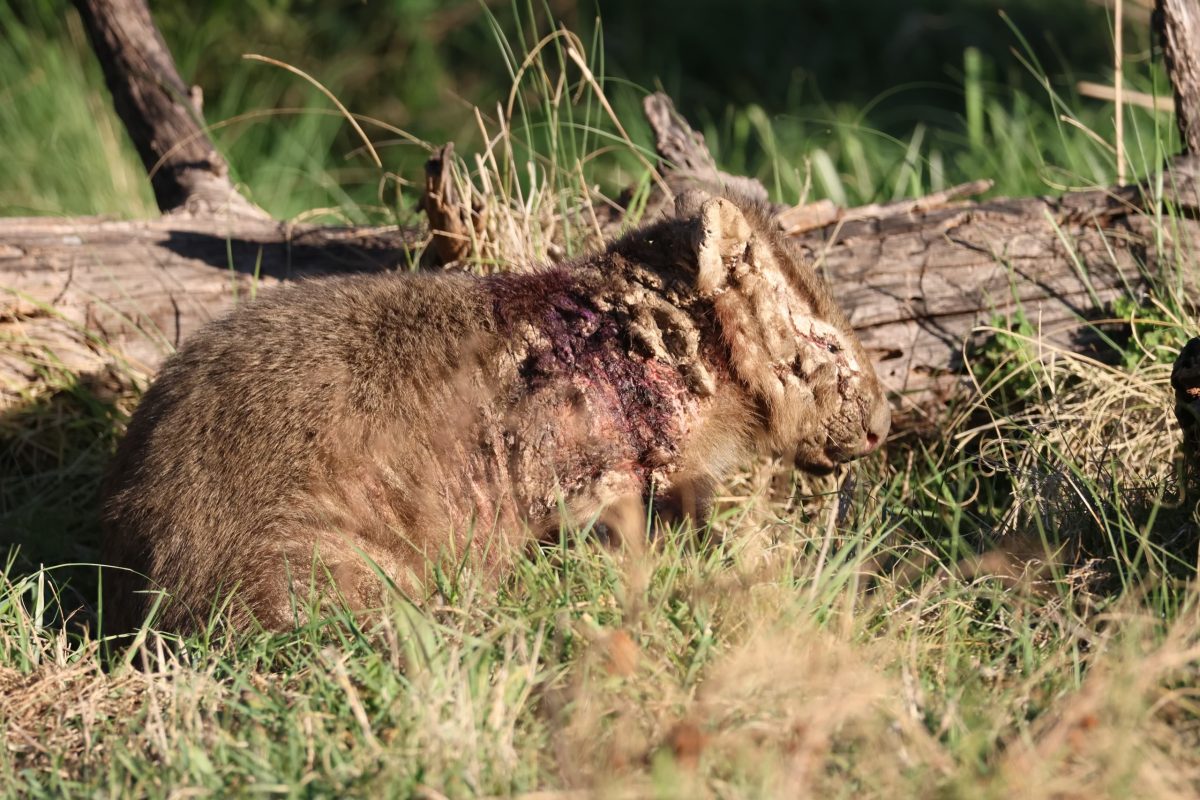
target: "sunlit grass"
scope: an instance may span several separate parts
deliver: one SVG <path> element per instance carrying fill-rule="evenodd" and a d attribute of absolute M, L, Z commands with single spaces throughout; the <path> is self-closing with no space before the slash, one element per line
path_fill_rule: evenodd
<path fill-rule="evenodd" d="M 513 796 L 524 792 L 597 792 L 600 796 L 1164 796 L 1195 794 L 1200 762 L 1194 689 L 1200 638 L 1194 583 L 1197 535 L 1189 495 L 1180 495 L 1168 369 L 1181 343 L 1196 332 L 1190 303 L 1173 275 L 1155 275 L 1151 293 L 1114 309 L 1133 334 L 1118 340 L 1111 364 L 1065 352 L 1046 360 L 1047 344 L 1028 320 L 996 320 L 993 346 L 968 358 L 976 396 L 950 409 L 941 435 L 890 443 L 887 454 L 848 467 L 838 480 L 808 480 L 772 463 L 750 465 L 723 487 L 713 522 L 702 530 L 658 530 L 644 551 L 604 549 L 583 530 L 529 556 L 497 590 L 474 575 L 442 576 L 429 597 L 392 604 L 370 619 L 335 613 L 287 634 L 226 634 L 219 626 L 181 642 L 144 629 L 133 651 L 97 639 L 96 491 L 141 376 L 119 375 L 108 389 L 70 375 L 50 375 L 0 421 L 0 530 L 19 544 L 0 576 L 0 790 L 11 795 Z M 779 200 L 876 203 L 990 176 L 998 193 L 1036 193 L 1109 183 L 1116 175 L 1109 107 L 1047 85 L 1040 97 L 986 80 L 986 69 L 967 54 L 962 67 L 961 114 L 920 120 L 903 136 L 872 128 L 870 113 L 828 103 L 774 117 L 757 107 L 730 109 L 702 122 L 708 142 L 728 172 L 757 175 Z M 466 119 L 453 173 L 461 197 L 487 199 L 487 218 L 472 239 L 467 266 L 482 271 L 522 268 L 584 250 L 599 239 L 595 215 L 624 187 L 645 198 L 649 142 L 632 87 L 605 78 L 603 41 L 540 30 L 524 17 L 520 39 L 505 38 L 512 21 L 482 14 L 498 43 L 497 68 L 516 86 Z M 0 162 L 0 207 L 6 212 L 150 214 L 139 167 L 97 92 L 81 41 L 64 50 L 41 48 L 36 30 L 11 50 L 57 77 L 52 96 L 24 85 L 0 122 L 27 161 Z M 216 130 L 249 195 L 281 217 L 333 207 L 327 218 L 390 222 L 416 196 L 400 163 L 419 165 L 426 152 L 409 136 L 364 122 L 385 166 L 335 148 L 345 122 L 311 91 L 312 109 L 284 116 L 286 132 L 239 120 Z M 78 137 L 74 183 L 33 166 L 36 105 L 53 96 L 61 105 L 60 135 Z M 1133 172 L 1152 177 L 1175 147 L 1169 116 L 1127 108 Z M 1152 72 L 1127 76 L 1132 85 L 1161 93 Z M 389 163 L 387 141 L 419 156 Z"/>

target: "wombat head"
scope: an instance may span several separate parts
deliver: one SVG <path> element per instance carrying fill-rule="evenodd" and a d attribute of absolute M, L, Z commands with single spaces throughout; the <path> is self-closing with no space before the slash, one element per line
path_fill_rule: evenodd
<path fill-rule="evenodd" d="M 765 445 L 778 455 L 793 455 L 798 467 L 815 472 L 829 472 L 836 464 L 869 454 L 881 444 L 890 427 L 890 407 L 864 348 L 825 284 L 804 259 L 798 248 L 784 237 L 769 210 L 752 201 L 689 192 L 676 199 L 676 217 L 690 221 L 697 265 L 697 289 L 710 299 L 736 375 L 761 407 Z"/>

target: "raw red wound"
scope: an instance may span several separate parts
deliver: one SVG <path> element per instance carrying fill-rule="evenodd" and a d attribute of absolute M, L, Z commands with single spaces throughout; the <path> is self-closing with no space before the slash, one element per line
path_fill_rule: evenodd
<path fill-rule="evenodd" d="M 699 404 L 677 368 L 635 351 L 612 317 L 596 309 L 590 288 L 582 285 L 565 269 L 556 268 L 533 274 L 496 276 L 489 280 L 496 318 L 504 335 L 531 344 L 521 363 L 520 372 L 531 392 L 560 383 L 564 375 L 575 375 L 574 386 L 581 395 L 575 399 L 576 408 L 563 408 L 563 417 L 568 417 L 580 407 L 588 409 L 588 436 L 633 444 L 629 468 L 647 488 L 656 469 L 675 460 Z M 522 322 L 536 326 L 533 332 L 520 330 Z M 595 472 L 612 465 L 595 465 Z M 530 302 L 540 298 L 537 310 Z M 571 403 L 571 398 L 562 398 L 563 405 Z"/>

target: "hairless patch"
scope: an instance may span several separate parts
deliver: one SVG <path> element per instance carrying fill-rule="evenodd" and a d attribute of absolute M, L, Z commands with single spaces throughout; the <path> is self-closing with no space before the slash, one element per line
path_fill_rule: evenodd
<path fill-rule="evenodd" d="M 519 356 L 519 372 L 530 392 L 567 380 L 583 395 L 592 416 L 589 425 L 630 443 L 634 452 L 633 467 L 641 481 L 649 481 L 654 471 L 675 461 L 691 420 L 698 410 L 697 399 L 689 392 L 684 379 L 676 367 L 635 351 L 614 314 L 599 311 L 594 289 L 563 268 L 529 274 L 495 276 L 489 279 L 494 311 L 502 334 L 527 348 Z"/>

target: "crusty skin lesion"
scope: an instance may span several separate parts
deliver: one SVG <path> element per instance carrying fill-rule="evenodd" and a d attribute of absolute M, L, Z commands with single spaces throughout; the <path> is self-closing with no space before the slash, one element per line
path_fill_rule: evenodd
<path fill-rule="evenodd" d="M 484 277 L 456 274 L 354 276 L 301 283 L 273 292 L 203 329 L 171 359 L 142 401 L 110 470 L 104 513 L 106 562 L 125 568 L 106 580 L 106 606 L 121 613 L 118 628 L 141 621 L 159 588 L 167 594 L 157 625 L 185 632 L 204 624 L 214 603 L 228 596 L 232 623 L 284 629 L 298 622 L 291 594 L 313 588 L 359 609 L 374 608 L 387 581 L 415 597 L 424 594 L 434 564 L 455 561 L 497 577 L 532 540 L 556 536 L 561 523 L 588 523 L 633 500 L 701 518 L 716 481 L 757 452 L 789 456 L 805 469 L 822 470 L 872 450 L 887 431 L 888 405 L 860 344 L 818 277 L 780 235 L 768 210 L 737 197 L 681 196 L 676 215 L 633 232 L 598 253 L 564 265 Z"/>

